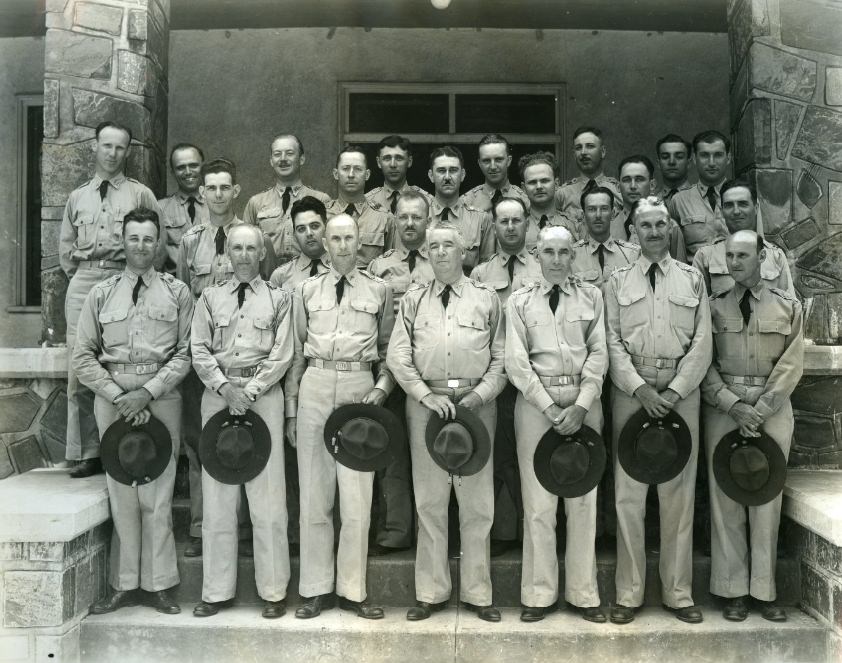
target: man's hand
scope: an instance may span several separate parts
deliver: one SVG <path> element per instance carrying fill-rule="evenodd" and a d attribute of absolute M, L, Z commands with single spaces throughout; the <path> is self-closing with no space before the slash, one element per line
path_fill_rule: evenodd
<path fill-rule="evenodd" d="M 141 388 L 122 394 L 114 400 L 114 404 L 117 408 L 119 413 L 123 416 L 126 421 L 133 419 L 144 410 L 152 399 L 151 393 L 142 387 Z"/>
<path fill-rule="evenodd" d="M 734 419 L 739 426 L 740 433 L 745 437 L 761 437 L 758 428 L 763 422 L 763 417 L 757 412 L 753 406 L 743 402 L 738 402 L 733 405 L 729 411 L 729 415 Z"/>
<path fill-rule="evenodd" d="M 292 448 L 296 448 L 297 440 L 297 421 L 296 417 L 286 418 L 285 425 L 285 435 L 287 440 Z"/>
<path fill-rule="evenodd" d="M 252 381 L 251 381 L 244 387 L 243 391 L 250 401 L 254 402 L 262 395 L 261 388 Z"/>
<path fill-rule="evenodd" d="M 553 426 L 555 426 L 559 422 L 564 409 L 560 406 L 554 403 L 553 403 L 544 410 L 543 413 L 550 421 Z"/>
<path fill-rule="evenodd" d="M 375 387 L 368 393 L 363 397 L 362 402 L 364 404 L 369 404 L 373 405 L 380 406 L 384 403 L 387 397 L 386 393 L 382 390 Z"/>
<path fill-rule="evenodd" d="M 151 417 L 151 412 L 147 409 L 143 409 L 137 414 L 130 418 L 125 419 L 133 426 L 141 426 L 147 423 Z"/>
<path fill-rule="evenodd" d="M 580 430 L 587 412 L 583 407 L 575 404 L 563 409 L 560 416 L 558 424 L 554 424 L 553 428 L 559 435 L 571 435 Z"/>
<path fill-rule="evenodd" d="M 647 384 L 642 384 L 634 393 L 635 396 L 649 415 L 650 417 L 659 418 L 665 417 L 672 407 L 672 403 L 657 392 L 654 388 Z"/>
<path fill-rule="evenodd" d="M 673 390 L 669 388 L 659 393 L 659 395 L 666 400 L 670 402 L 670 411 L 674 406 L 681 398 L 679 394 Z"/>
<path fill-rule="evenodd" d="M 429 409 L 443 419 L 456 419 L 456 409 L 454 404 L 447 396 L 431 393 L 426 396 L 420 401 L 422 405 Z"/>
<path fill-rule="evenodd" d="M 220 388 L 219 393 L 225 400 L 232 415 L 244 415 L 251 406 L 252 402 L 243 388 L 234 386 L 230 383 L 226 383 Z"/>
<path fill-rule="evenodd" d="M 482 398 L 477 395 L 475 391 L 471 390 L 462 395 L 458 400 L 458 404 L 472 411 L 476 411 L 483 406 Z"/>

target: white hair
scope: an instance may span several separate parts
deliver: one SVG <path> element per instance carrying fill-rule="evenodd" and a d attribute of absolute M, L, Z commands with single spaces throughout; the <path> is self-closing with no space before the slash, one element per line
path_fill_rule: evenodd
<path fill-rule="evenodd" d="M 566 240 L 572 244 L 575 241 L 571 233 L 565 228 L 561 226 L 546 226 L 538 232 L 537 249 L 540 251 L 543 247 L 545 240 L 557 238 Z"/>
<path fill-rule="evenodd" d="M 427 228 L 426 239 L 428 247 L 429 248 L 430 237 L 432 232 L 436 230 L 446 230 L 455 234 L 457 239 L 457 243 L 461 250 L 466 250 L 466 243 L 463 235 L 458 227 L 451 223 L 446 221 L 441 221 L 437 222 L 434 222 Z"/>

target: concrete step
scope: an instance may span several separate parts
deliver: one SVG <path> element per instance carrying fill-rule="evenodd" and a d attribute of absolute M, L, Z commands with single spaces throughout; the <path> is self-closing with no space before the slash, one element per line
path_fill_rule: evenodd
<path fill-rule="evenodd" d="M 321 663 L 405 663 L 409 662 L 508 663 L 580 662 L 667 663 L 681 661 L 728 663 L 828 663 L 825 629 L 813 618 L 791 609 L 789 622 L 775 625 L 753 614 L 743 623 L 726 622 L 718 613 L 708 612 L 702 625 L 685 625 L 661 609 L 643 609 L 631 625 L 592 624 L 567 611 L 549 615 L 543 622 L 528 624 L 520 622 L 518 609 L 505 609 L 502 623 L 492 625 L 461 609 L 448 609 L 423 622 L 407 623 L 404 608 L 389 609 L 384 620 L 368 621 L 334 608 L 311 620 L 297 620 L 289 613 L 279 620 L 264 620 L 257 607 L 237 606 L 221 612 L 212 618 L 193 618 L 191 604 L 183 604 L 181 615 L 165 616 L 143 607 L 124 609 L 108 615 L 88 616 L 81 624 L 80 642 L 81 660 L 90 663 L 171 663 L 248 663 L 317 661 Z"/>

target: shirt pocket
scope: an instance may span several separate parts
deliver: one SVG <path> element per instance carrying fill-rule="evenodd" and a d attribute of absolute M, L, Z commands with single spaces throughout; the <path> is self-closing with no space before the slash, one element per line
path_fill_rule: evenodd
<path fill-rule="evenodd" d="M 744 322 L 741 316 L 727 316 L 717 311 L 712 311 L 712 327 L 714 333 L 738 333 L 742 331 L 744 324 Z"/>
<path fill-rule="evenodd" d="M 190 284 L 192 293 L 196 297 L 201 296 L 203 289 L 209 283 L 212 268 L 210 263 L 194 265 L 191 271 Z"/>
<path fill-rule="evenodd" d="M 389 283 L 396 301 L 398 299 L 398 295 L 403 295 L 406 291 L 409 286 L 410 282 L 407 278 L 393 278 L 389 280 Z"/>
<path fill-rule="evenodd" d="M 149 307 L 148 312 L 151 328 L 151 332 L 150 342 L 154 351 L 162 353 L 165 353 L 176 346 L 178 339 L 178 312 L 176 306 L 157 306 L 155 307 Z"/>
<path fill-rule="evenodd" d="M 361 340 L 368 339 L 372 334 L 376 335 L 377 325 L 377 315 L 380 309 L 378 302 L 368 299 L 356 298 L 350 300 L 350 308 L 353 313 L 352 319 L 346 331 L 352 334 L 360 336 Z"/>
<path fill-rule="evenodd" d="M 326 334 L 335 332 L 337 328 L 338 314 L 338 310 L 332 302 L 320 301 L 315 298 L 307 302 L 308 323 L 308 327 L 311 332 L 317 334 Z"/>
<path fill-rule="evenodd" d="M 416 315 L 413 325 L 413 333 L 412 335 L 413 347 L 421 349 L 430 349 L 435 347 L 443 341 L 443 325 L 440 317 L 433 314 Z"/>
<path fill-rule="evenodd" d="M 577 272 L 576 275 L 582 280 L 590 283 L 599 284 L 601 275 L 599 269 L 593 269 L 591 270 L 586 270 L 581 272 Z"/>
<path fill-rule="evenodd" d="M 364 246 L 368 246 L 383 247 L 385 239 L 385 232 L 381 231 L 377 232 L 370 232 L 360 233 L 359 237 L 360 244 Z"/>
<path fill-rule="evenodd" d="M 213 348 L 214 354 L 218 354 L 230 348 L 232 339 L 231 338 L 232 331 L 229 318 L 213 319 Z"/>
<path fill-rule="evenodd" d="M 268 355 L 274 344 L 274 339 L 275 335 L 274 331 L 273 318 L 270 316 L 262 316 L 253 319 L 254 339 L 256 347 L 264 354 Z"/>
<path fill-rule="evenodd" d="M 638 291 L 633 291 L 617 293 L 617 298 L 620 309 L 619 314 L 621 335 L 625 336 L 629 333 L 640 328 L 649 326 L 651 324 L 645 291 L 642 288 Z"/>
<path fill-rule="evenodd" d="M 787 336 L 791 334 L 791 320 L 784 318 L 774 318 L 768 319 L 759 318 L 757 322 L 758 326 L 758 330 L 760 333 L 779 334 Z"/>
<path fill-rule="evenodd" d="M 457 345 L 461 348 L 475 352 L 484 350 L 489 344 L 488 321 L 482 317 L 478 311 L 476 312 L 461 312 L 456 314 L 457 330 Z"/>
<path fill-rule="evenodd" d="M 707 219 L 705 215 L 689 215 L 681 218 L 679 224 L 685 237 L 686 244 L 703 242 L 711 238 L 714 234 L 709 227 Z"/>
<path fill-rule="evenodd" d="M 88 213 L 78 213 L 73 223 L 77 233 L 76 244 L 77 250 L 83 251 L 92 249 L 96 241 L 97 229 L 94 216 Z"/>
<path fill-rule="evenodd" d="M 272 207 L 259 210 L 256 215 L 256 220 L 257 224 L 266 235 L 274 242 L 275 238 L 280 234 L 282 228 L 281 219 L 283 212 L 280 207 Z"/>
<path fill-rule="evenodd" d="M 695 317 L 696 309 L 699 304 L 699 298 L 675 294 L 669 294 L 668 299 L 669 299 L 670 321 L 673 327 L 680 329 L 692 336 L 695 326 Z"/>
<path fill-rule="evenodd" d="M 117 346 L 127 347 L 129 341 L 128 316 L 128 308 L 124 309 L 113 308 L 111 309 L 105 309 L 100 312 L 98 317 L 103 341 L 103 348 L 113 348 Z"/>

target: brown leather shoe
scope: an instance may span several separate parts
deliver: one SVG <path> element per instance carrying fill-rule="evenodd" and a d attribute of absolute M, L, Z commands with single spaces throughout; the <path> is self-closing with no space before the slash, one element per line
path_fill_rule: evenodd
<path fill-rule="evenodd" d="M 501 622 L 501 612 L 495 607 L 490 605 L 486 606 L 479 606 L 466 602 L 462 602 L 463 607 L 469 611 L 476 613 L 480 619 L 490 622 Z"/>
<path fill-rule="evenodd" d="M 740 622 L 746 620 L 748 616 L 748 608 L 745 597 L 738 597 L 734 598 L 728 599 L 723 609 L 723 617 L 729 621 Z"/>
<path fill-rule="evenodd" d="M 90 614 L 104 614 L 109 613 L 121 608 L 140 605 L 140 598 L 138 590 L 117 591 L 115 590 L 107 597 L 98 601 L 91 606 Z"/>
<path fill-rule="evenodd" d="M 632 622 L 635 617 L 635 610 L 634 608 L 621 605 L 614 605 L 610 611 L 610 621 L 615 624 L 627 624 Z"/>
<path fill-rule="evenodd" d="M 419 601 L 417 601 L 415 606 L 408 609 L 406 617 L 407 621 L 419 621 L 427 619 L 431 616 L 433 612 L 437 612 L 445 609 L 447 605 L 446 601 L 438 603 L 430 603 Z"/>
<path fill-rule="evenodd" d="M 184 557 L 202 557 L 202 538 L 190 536 L 184 551 Z"/>
<path fill-rule="evenodd" d="M 295 613 L 295 617 L 301 619 L 306 619 L 313 618 L 319 615 L 322 610 L 326 610 L 335 607 L 335 594 L 324 594 L 312 597 L 302 597 L 303 604 L 298 607 Z"/>
<path fill-rule="evenodd" d="M 157 592 L 149 593 L 149 597 L 147 603 L 149 606 L 155 608 L 158 612 L 171 615 L 180 613 L 181 609 L 169 593 L 168 590 L 162 590 Z"/>
<path fill-rule="evenodd" d="M 286 607 L 285 600 L 281 600 L 279 601 L 265 601 L 263 610 L 262 611 L 262 617 L 268 619 L 276 619 L 282 617 L 286 611 Z"/>
<path fill-rule="evenodd" d="M 375 620 L 376 619 L 382 619 L 384 616 L 384 611 L 382 607 L 369 604 L 367 601 L 358 602 L 340 596 L 338 602 L 339 609 L 351 611 L 356 613 L 358 617 Z"/>
<path fill-rule="evenodd" d="M 74 468 L 70 470 L 69 475 L 72 478 L 86 478 L 103 472 L 103 470 L 100 458 L 93 458 L 79 461 Z"/>

